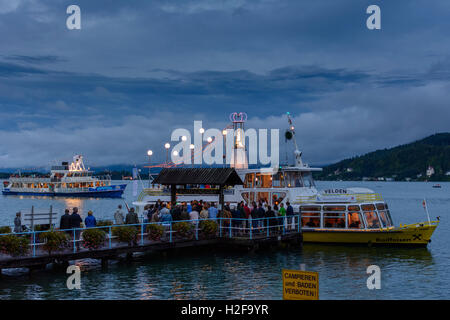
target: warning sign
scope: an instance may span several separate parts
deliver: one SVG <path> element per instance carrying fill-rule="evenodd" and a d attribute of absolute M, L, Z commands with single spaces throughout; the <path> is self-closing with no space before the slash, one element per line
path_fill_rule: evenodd
<path fill-rule="evenodd" d="M 319 277 L 317 272 L 302 271 L 296 270 L 288 270 L 282 269 L 283 293 L 283 299 L 292 300 L 319 300 Z"/>

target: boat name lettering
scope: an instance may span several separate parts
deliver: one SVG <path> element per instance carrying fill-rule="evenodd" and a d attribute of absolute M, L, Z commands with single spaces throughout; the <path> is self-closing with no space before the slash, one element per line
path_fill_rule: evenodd
<path fill-rule="evenodd" d="M 324 193 L 327 194 L 347 194 L 347 189 L 328 189 L 324 190 Z"/>

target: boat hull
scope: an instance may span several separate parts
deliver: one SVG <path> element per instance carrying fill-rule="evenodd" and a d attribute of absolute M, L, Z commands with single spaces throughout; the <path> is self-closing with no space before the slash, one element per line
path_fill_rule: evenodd
<path fill-rule="evenodd" d="M 116 185 L 106 187 L 96 188 L 89 188 L 89 190 L 78 192 L 37 192 L 15 191 L 6 189 L 2 191 L 3 195 L 29 196 L 35 196 L 58 197 L 82 197 L 105 198 L 120 198 L 125 190 L 126 184 Z"/>
<path fill-rule="evenodd" d="M 383 245 L 396 246 L 425 246 L 431 241 L 431 237 L 438 224 L 436 221 L 429 223 L 420 223 L 388 229 L 368 230 L 352 230 L 324 229 L 303 230 L 303 241 L 306 243 L 326 243 L 349 244 Z"/>

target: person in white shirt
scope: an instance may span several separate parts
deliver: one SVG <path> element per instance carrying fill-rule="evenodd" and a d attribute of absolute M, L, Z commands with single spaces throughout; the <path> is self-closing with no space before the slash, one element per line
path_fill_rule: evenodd
<path fill-rule="evenodd" d="M 194 222 L 194 224 L 198 221 L 199 217 L 199 215 L 198 211 L 194 210 L 192 210 L 189 214 L 190 221 L 191 219 L 193 224 Z"/>
<path fill-rule="evenodd" d="M 122 210 L 122 206 L 120 205 L 118 205 L 118 208 L 114 214 L 115 224 L 117 225 L 124 224 L 124 215 Z"/>

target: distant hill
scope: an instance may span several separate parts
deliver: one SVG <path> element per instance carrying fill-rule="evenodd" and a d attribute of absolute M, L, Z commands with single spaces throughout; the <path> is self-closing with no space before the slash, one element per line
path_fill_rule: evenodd
<path fill-rule="evenodd" d="M 329 165 L 324 167 L 322 172 L 315 174 L 316 178 L 320 180 L 369 180 L 409 180 L 450 181 L 450 133 L 437 133 L 421 140 L 389 149 L 379 150 L 355 157 L 343 160 L 337 163 Z M 433 169 L 426 174 L 429 166 Z"/>

